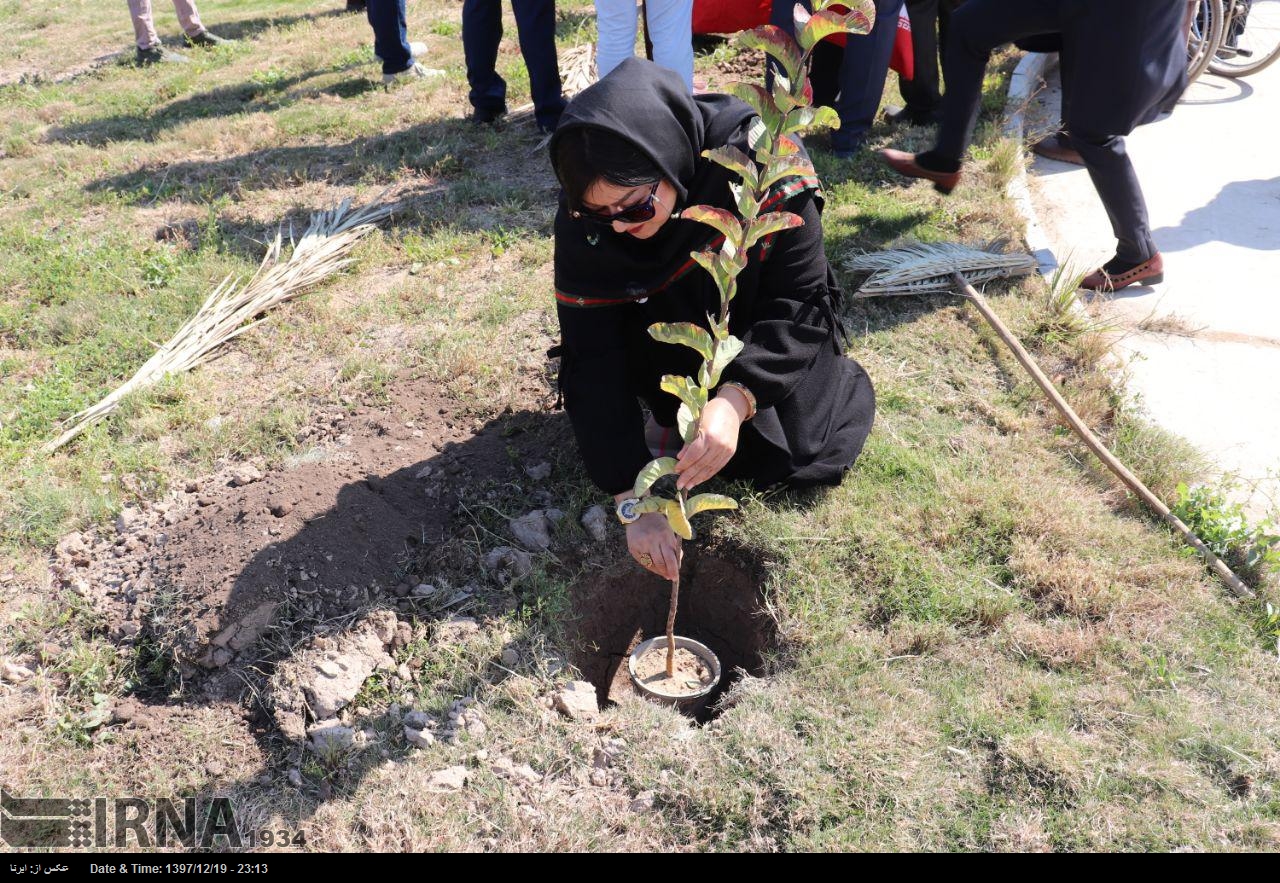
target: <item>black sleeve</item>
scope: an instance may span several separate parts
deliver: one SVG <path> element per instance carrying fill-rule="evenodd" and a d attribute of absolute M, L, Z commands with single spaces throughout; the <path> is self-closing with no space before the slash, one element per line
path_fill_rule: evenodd
<path fill-rule="evenodd" d="M 742 335 L 744 350 L 723 372 L 721 380 L 741 383 L 754 394 L 760 408 L 767 408 L 786 398 L 807 373 L 823 346 L 830 346 L 834 330 L 819 302 L 828 298 L 829 272 L 824 250 L 821 220 L 811 191 L 806 190 L 787 203 L 787 209 L 801 216 L 805 225 L 780 232 L 761 268 L 750 326 Z"/>
<path fill-rule="evenodd" d="M 625 326 L 629 305 L 580 308 L 558 304 L 557 309 L 562 338 L 560 381 L 564 401 L 588 475 L 596 485 L 609 494 L 616 494 L 632 487 L 637 473 L 651 458 L 645 441 L 642 410 L 628 377 Z"/>

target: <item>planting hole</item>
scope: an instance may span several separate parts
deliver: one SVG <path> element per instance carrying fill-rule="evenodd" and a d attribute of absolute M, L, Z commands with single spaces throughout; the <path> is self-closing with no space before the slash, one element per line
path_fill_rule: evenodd
<path fill-rule="evenodd" d="M 763 676 L 765 653 L 777 644 L 775 624 L 764 609 L 760 572 L 746 551 L 726 548 L 702 549 L 689 545 L 686 547 L 675 633 L 704 643 L 718 655 L 724 676 L 695 719 L 703 723 L 717 716 L 720 697 L 741 677 L 741 672 Z M 616 703 L 623 695 L 636 695 L 627 670 L 627 658 L 636 645 L 647 638 L 665 634 L 670 594 L 670 583 L 627 562 L 618 564 L 618 571 L 593 574 L 573 587 L 574 614 L 573 662 L 595 686 L 601 705 Z"/>

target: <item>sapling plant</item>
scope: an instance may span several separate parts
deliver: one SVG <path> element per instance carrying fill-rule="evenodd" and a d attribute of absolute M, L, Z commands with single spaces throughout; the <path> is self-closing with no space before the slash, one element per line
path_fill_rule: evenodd
<path fill-rule="evenodd" d="M 795 39 L 776 26 L 763 26 L 739 35 L 741 46 L 762 51 L 773 61 L 772 79 L 764 85 L 735 82 L 728 91 L 750 105 L 757 115 L 748 128 L 748 144 L 753 157 L 730 145 L 702 152 L 704 157 L 732 172 L 739 180 L 729 185 L 737 212 L 709 205 L 688 206 L 679 217 L 708 225 L 719 234 L 708 249 L 690 255 L 713 279 L 719 293 L 719 313 L 707 316 L 707 328 L 694 323 L 654 323 L 647 330 L 659 342 L 688 346 L 703 358 L 696 377 L 664 375 L 660 389 L 680 399 L 676 427 L 686 445 L 697 437 L 699 418 L 727 366 L 741 353 L 745 343 L 730 332 L 730 311 L 737 287 L 737 277 L 746 266 L 750 250 L 781 231 L 804 224 L 794 212 L 766 210 L 783 199 L 780 186 L 789 178 L 814 176 L 814 169 L 792 135 L 812 125 L 840 125 L 832 108 L 814 107 L 807 75 L 813 48 L 824 39 L 838 34 L 867 34 L 875 17 L 871 0 L 856 0 L 837 9 L 831 0 L 815 0 L 812 14 L 798 3 L 794 9 Z M 676 458 L 662 457 L 650 461 L 639 473 L 634 484 L 635 514 L 662 513 L 681 540 L 693 539 L 692 518 L 702 512 L 737 508 L 737 501 L 721 494 L 702 493 L 691 496 L 681 488 L 670 498 L 651 493 L 657 481 L 676 472 Z M 666 677 L 675 677 L 675 621 L 680 589 L 679 572 L 672 581 L 667 628 Z"/>

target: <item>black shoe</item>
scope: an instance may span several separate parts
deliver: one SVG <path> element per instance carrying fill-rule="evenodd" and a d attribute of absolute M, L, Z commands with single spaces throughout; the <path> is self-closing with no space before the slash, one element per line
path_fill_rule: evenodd
<path fill-rule="evenodd" d="M 905 107 L 894 111 L 886 112 L 884 119 L 889 124 L 895 126 L 905 125 L 916 126 L 934 125 L 937 121 L 936 111 L 920 111 L 909 107 Z"/>
<path fill-rule="evenodd" d="M 472 122 L 484 125 L 491 125 L 497 123 L 508 112 L 505 104 L 497 108 L 475 108 L 472 113 L 470 118 Z"/>
<path fill-rule="evenodd" d="M 366 12 L 366 0 L 347 0 L 345 8 L 346 12 Z"/>
<path fill-rule="evenodd" d="M 146 49 L 137 48 L 135 58 L 135 63 L 140 66 L 147 66 L 159 63 L 189 63 L 190 59 L 186 56 L 164 49 L 160 44 Z"/>
<path fill-rule="evenodd" d="M 236 41 L 216 36 L 207 30 L 204 30 L 194 36 L 190 35 L 185 36 L 185 43 L 189 48 L 206 47 L 212 47 L 232 44 Z"/>

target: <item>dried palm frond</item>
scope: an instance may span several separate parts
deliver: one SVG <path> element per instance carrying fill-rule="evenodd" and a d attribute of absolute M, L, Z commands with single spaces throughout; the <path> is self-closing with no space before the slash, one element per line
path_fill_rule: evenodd
<path fill-rule="evenodd" d="M 595 51 L 593 44 L 582 44 L 562 53 L 559 58 L 562 81 L 562 92 L 566 98 L 571 98 L 595 82 L 596 78 Z M 534 104 L 526 103 L 512 110 L 506 119 L 514 123 L 524 122 L 533 118 Z"/>
<path fill-rule="evenodd" d="M 110 415 L 125 397 L 168 376 L 182 373 L 207 360 L 220 346 L 266 320 L 260 316 L 282 303 L 294 298 L 351 262 L 347 255 L 355 243 L 391 212 L 396 203 L 376 202 L 354 211 L 349 199 L 332 209 L 312 214 L 308 228 L 286 261 L 281 262 L 282 236 L 278 232 L 255 275 L 243 286 L 229 275 L 214 289 L 194 316 L 127 381 L 96 404 L 75 415 L 62 435 L 44 446 L 48 453 L 57 450 L 95 423 Z"/>
<path fill-rule="evenodd" d="M 954 293 L 953 272 L 961 272 L 971 284 L 981 284 L 997 279 L 1027 275 L 1037 270 L 1037 263 L 1032 256 L 1020 252 L 1002 253 L 973 248 L 955 243 L 911 244 L 901 248 L 859 255 L 843 264 L 850 272 L 871 274 L 853 297 L 860 298 L 879 296 Z"/>

